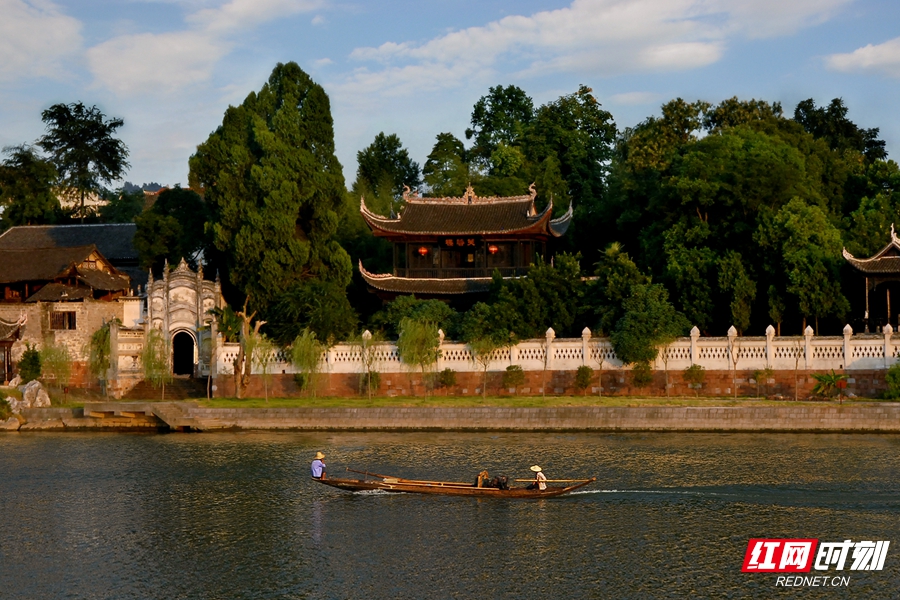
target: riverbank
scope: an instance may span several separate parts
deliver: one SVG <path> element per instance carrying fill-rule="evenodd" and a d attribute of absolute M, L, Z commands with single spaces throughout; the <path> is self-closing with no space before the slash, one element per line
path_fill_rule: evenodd
<path fill-rule="evenodd" d="M 550 406 L 465 406 L 295 407 L 208 407 L 196 402 L 112 402 L 86 403 L 83 408 L 46 408 L 25 410 L 18 431 L 127 430 L 141 431 L 309 430 L 462 431 L 571 431 L 792 432 L 871 432 L 900 433 L 900 403 L 891 402 L 817 403 L 758 401 L 745 405 L 724 406 L 719 398 L 716 405 Z"/>

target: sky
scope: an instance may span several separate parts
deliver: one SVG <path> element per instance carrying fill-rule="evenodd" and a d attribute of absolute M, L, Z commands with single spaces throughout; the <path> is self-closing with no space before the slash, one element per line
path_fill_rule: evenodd
<path fill-rule="evenodd" d="M 189 157 L 221 122 L 225 110 L 261 87 L 277 63 L 295 61 L 329 94 L 335 126 L 335 145 L 349 188 L 356 176 L 356 153 L 371 143 L 378 132 L 395 133 L 421 166 L 440 132 L 451 132 L 463 140 L 474 103 L 494 85 L 518 85 L 539 105 L 588 85 L 621 130 L 660 112 L 660 105 L 676 97 L 715 103 L 734 96 L 780 102 L 789 115 L 799 101 L 812 97 L 819 106 L 841 96 L 849 109 L 849 118 L 862 127 L 878 127 L 893 159 L 900 156 L 900 4 L 894 0 L 452 0 L 0 0 L 0 147 L 32 142 L 45 132 L 40 112 L 56 103 L 84 102 L 125 121 L 119 133 L 131 152 L 128 182 L 186 185 Z"/>

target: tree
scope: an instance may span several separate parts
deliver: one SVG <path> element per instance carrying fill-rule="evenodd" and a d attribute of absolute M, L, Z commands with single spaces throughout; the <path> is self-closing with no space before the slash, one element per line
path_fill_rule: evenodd
<path fill-rule="evenodd" d="M 133 244 L 139 253 L 141 264 L 144 268 L 152 268 L 156 273 L 160 273 L 165 260 L 174 265 L 184 259 L 195 269 L 200 266 L 200 258 L 204 251 L 209 254 L 205 227 L 208 217 L 208 210 L 201 196 L 192 190 L 178 186 L 161 192 L 153 205 L 144 213 L 135 219 L 137 226 Z"/>
<path fill-rule="evenodd" d="M 161 400 L 165 400 L 165 385 L 172 381 L 173 376 L 169 362 L 170 348 L 168 338 L 161 330 L 151 327 L 147 332 L 141 358 L 144 377 L 151 382 L 154 387 L 161 387 Z"/>
<path fill-rule="evenodd" d="M 259 93 L 251 93 L 240 106 L 227 108 L 222 125 L 201 144 L 190 160 L 190 188 L 201 191 L 211 213 L 208 226 L 233 305 L 250 298 L 249 308 L 274 324 L 268 313 L 291 286 L 304 286 L 316 281 L 332 283 L 344 290 L 353 272 L 349 257 L 336 241 L 340 213 L 344 204 L 345 188 L 341 167 L 334 154 L 334 135 L 329 100 L 323 89 L 294 63 L 278 64 Z"/>
<path fill-rule="evenodd" d="M 88 370 L 95 378 L 99 380 L 104 394 L 107 393 L 106 385 L 111 362 L 110 322 L 106 322 L 92 334 L 88 342 Z"/>
<path fill-rule="evenodd" d="M 410 318 L 404 318 L 400 324 L 400 333 L 397 343 L 398 352 L 401 360 L 408 365 L 419 367 L 422 377 L 423 384 L 426 384 L 426 371 L 433 367 L 440 355 L 440 341 L 436 324 L 428 321 L 422 321 Z"/>
<path fill-rule="evenodd" d="M 583 391 L 583 394 L 586 395 L 586 390 L 590 386 L 593 374 L 593 370 L 587 365 L 583 365 L 577 368 L 574 384 L 576 389 Z"/>
<path fill-rule="evenodd" d="M 317 375 L 319 371 L 325 346 L 318 340 L 315 333 L 307 329 L 300 333 L 291 346 L 292 363 L 300 372 L 302 379 L 300 387 L 304 390 L 312 390 L 314 396 L 316 395 L 317 383 Z"/>
<path fill-rule="evenodd" d="M 847 379 L 846 375 L 842 374 L 837 374 L 833 369 L 828 373 L 818 373 L 811 375 L 816 382 L 812 390 L 812 394 L 829 397 L 835 393 L 840 391 L 839 383 Z"/>
<path fill-rule="evenodd" d="M 684 316 L 677 312 L 668 300 L 668 293 L 660 284 L 646 284 L 634 287 L 633 295 L 625 300 L 623 304 L 624 313 L 611 332 L 610 338 L 618 358 L 627 364 L 638 363 L 649 363 L 657 358 L 660 345 L 668 345 L 676 337 L 683 334 L 689 325 Z"/>
<path fill-rule="evenodd" d="M 376 368 L 379 360 L 379 348 L 384 340 L 382 335 L 378 332 L 373 334 L 367 330 L 360 335 L 352 340 L 352 349 L 359 354 L 360 361 L 364 371 L 361 377 L 361 388 L 365 389 L 369 400 L 371 400 L 372 390 L 378 387 L 375 383 L 380 383 L 380 377 Z"/>
<path fill-rule="evenodd" d="M 18 367 L 19 375 L 23 384 L 27 383 L 40 377 L 42 372 L 41 356 L 37 348 L 26 342 L 26 348 L 21 357 L 18 363 Z"/>
<path fill-rule="evenodd" d="M 358 170 L 353 190 L 356 196 L 368 196 L 367 206 L 374 211 L 386 216 L 400 207 L 397 202 L 401 197 L 405 187 L 414 188 L 421 184 L 419 165 L 411 159 L 396 134 L 386 135 L 381 131 L 375 138 L 372 144 L 357 153 Z"/>
<path fill-rule="evenodd" d="M 525 375 L 524 371 L 520 365 L 508 365 L 503 375 L 502 384 L 504 388 L 512 388 L 517 395 L 519 387 L 525 383 Z"/>
<path fill-rule="evenodd" d="M 104 190 L 102 196 L 106 202 L 106 205 L 100 208 L 100 217 L 103 222 L 108 223 L 129 223 L 134 222 L 137 217 L 142 214 L 145 206 L 145 196 L 142 190 L 129 191 L 122 188 L 116 191 L 110 191 Z"/>
<path fill-rule="evenodd" d="M 54 384 L 59 388 L 67 387 L 71 376 L 72 366 L 72 358 L 66 345 L 55 343 L 52 338 L 47 338 L 44 342 L 40 351 L 40 360 L 42 367 L 43 376 L 53 380 Z"/>
<path fill-rule="evenodd" d="M 699 396 L 699 390 L 705 378 L 705 370 L 702 365 L 694 364 L 684 370 L 682 376 L 685 382 L 688 383 L 689 387 L 693 387 L 695 391 L 695 397 Z"/>
<path fill-rule="evenodd" d="M 413 295 L 406 295 L 397 297 L 372 317 L 371 324 L 388 336 L 395 336 L 399 333 L 400 325 L 404 318 L 409 318 L 421 321 L 433 322 L 452 339 L 457 332 L 460 315 L 446 303 L 435 299 L 424 300 L 418 299 Z"/>
<path fill-rule="evenodd" d="M 357 328 L 358 317 L 350 303 L 343 287 L 334 282 L 313 280 L 305 283 L 292 284 L 270 310 L 271 321 L 269 330 L 273 338 L 278 344 L 287 345 L 305 329 L 314 332 L 318 338 L 329 345 L 349 338 Z"/>
<path fill-rule="evenodd" d="M 0 165 L 0 201 L 4 206 L 2 218 L 4 226 L 45 224 L 56 222 L 61 214 L 60 204 L 54 190 L 57 172 L 52 163 L 38 156 L 32 147 L 24 145 L 3 148 L 7 157 Z"/>
<path fill-rule="evenodd" d="M 473 361 L 481 367 L 483 372 L 482 391 L 483 398 L 486 398 L 487 382 L 487 372 L 497 350 L 510 344 L 511 340 L 509 332 L 498 322 L 496 308 L 480 302 L 474 305 L 463 317 L 460 328 L 462 341 L 468 344 Z"/>
<path fill-rule="evenodd" d="M 885 159 L 887 155 L 885 142 L 878 139 L 879 128 L 864 129 L 859 127 L 847 118 L 848 109 L 841 98 L 834 98 L 827 107 L 816 107 L 814 100 L 810 99 L 799 102 L 794 113 L 794 120 L 801 124 L 806 131 L 817 137 L 826 140 L 830 148 L 840 152 L 851 149 L 861 153 L 870 161 Z"/>
<path fill-rule="evenodd" d="M 272 363 L 275 359 L 275 354 L 277 350 L 277 346 L 263 334 L 257 334 L 253 344 L 253 351 L 251 357 L 251 362 L 257 369 L 263 381 L 264 385 L 265 402 L 268 403 L 268 388 L 271 378 L 271 373 Z"/>
<path fill-rule="evenodd" d="M 502 143 L 508 147 L 516 145 L 525 132 L 525 128 L 530 124 L 534 117 L 533 101 L 522 89 L 512 85 L 505 87 L 499 85 L 489 88 L 489 94 L 479 99 L 474 106 L 471 116 L 471 126 L 465 131 L 466 139 L 474 139 L 471 151 L 474 159 L 485 167 L 491 167 L 492 155 Z"/>
<path fill-rule="evenodd" d="M 63 188 L 78 194 L 80 199 L 80 217 L 83 224 L 85 215 L 85 194 L 100 192 L 104 184 L 109 184 L 121 177 L 130 166 L 127 160 L 129 152 L 125 144 L 114 136 L 116 132 L 125 122 L 119 118 L 107 119 L 97 106 L 87 107 L 81 102 L 67 104 L 56 104 L 42 112 L 42 120 L 47 126 L 47 133 L 38 140 L 38 145 L 49 155 L 59 174 Z"/>
<path fill-rule="evenodd" d="M 466 152 L 462 141 L 449 133 L 441 133 L 437 135 L 436 142 L 423 167 L 423 179 L 431 195 L 436 197 L 461 196 L 472 179 L 467 161 Z"/>

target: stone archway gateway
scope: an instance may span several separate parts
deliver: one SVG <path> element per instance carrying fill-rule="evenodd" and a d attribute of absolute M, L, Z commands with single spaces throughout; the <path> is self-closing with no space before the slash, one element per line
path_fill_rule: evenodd
<path fill-rule="evenodd" d="M 193 376 L 195 373 L 195 343 L 193 337 L 185 331 L 180 331 L 174 335 L 172 346 L 172 366 L 174 375 L 186 375 Z"/>

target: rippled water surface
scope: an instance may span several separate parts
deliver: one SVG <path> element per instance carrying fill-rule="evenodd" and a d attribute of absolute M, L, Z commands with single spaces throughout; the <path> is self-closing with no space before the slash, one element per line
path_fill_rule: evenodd
<path fill-rule="evenodd" d="M 791 597 L 818 598 L 892 598 L 900 595 L 900 437 L 849 435 L 667 434 L 316 433 L 172 434 L 34 434 L 0 435 L 0 598 L 586 598 Z M 598 475 L 597 485 L 570 496 L 538 502 L 372 493 L 351 495 L 310 481 L 307 466 L 316 450 L 324 450 L 332 477 L 348 466 L 411 477 L 468 481 L 483 467 L 494 473 L 527 478 L 529 464 L 540 463 L 551 478 Z M 893 540 L 883 572 L 843 572 L 852 578 L 849 588 L 776 589 L 774 575 L 739 572 L 750 537 Z"/>

